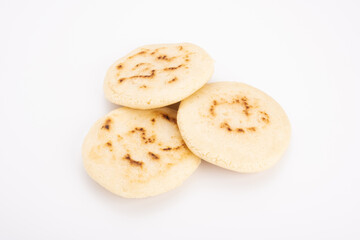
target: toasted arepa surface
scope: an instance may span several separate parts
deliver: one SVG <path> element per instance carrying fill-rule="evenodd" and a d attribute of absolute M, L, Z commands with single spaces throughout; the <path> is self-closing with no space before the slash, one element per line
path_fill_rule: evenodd
<path fill-rule="evenodd" d="M 201 48 L 193 44 L 187 43 L 182 43 L 178 44 L 165 44 L 147 45 L 136 49 L 124 57 L 116 61 L 109 69 L 106 75 L 104 83 L 104 90 L 106 98 L 113 103 L 137 109 L 151 109 L 166 106 L 178 102 L 187 97 L 202 87 L 206 82 L 210 80 L 214 70 L 214 64 L 212 58 Z"/>
<path fill-rule="evenodd" d="M 281 157 L 285 151 L 290 141 L 291 129 L 287 115 L 279 104 L 269 96 L 263 92 L 255 88 L 245 84 L 236 82 L 218 82 L 207 84 L 193 95 L 181 102 L 178 112 L 178 123 L 180 131 L 188 147 L 194 154 L 207 161 L 221 167 L 243 173 L 258 172 L 266 169 L 274 165 Z"/>
<path fill-rule="evenodd" d="M 83 162 L 88 175 L 102 186 L 114 193 L 123 197 L 132 198 L 141 198 L 155 195 L 169 191 L 179 185 L 193 173 L 200 163 L 200 159 L 189 151 L 184 142 L 181 136 L 176 123 L 176 111 L 169 108 L 164 108 L 149 110 L 137 110 L 124 107 L 114 110 L 96 122 L 90 130 L 84 141 L 82 149 Z"/>

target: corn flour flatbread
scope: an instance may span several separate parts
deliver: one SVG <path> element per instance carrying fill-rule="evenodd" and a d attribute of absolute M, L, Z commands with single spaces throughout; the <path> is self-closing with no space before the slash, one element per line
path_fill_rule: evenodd
<path fill-rule="evenodd" d="M 144 46 L 136 49 L 124 57 L 116 61 L 109 69 L 105 77 L 104 86 L 105 97 L 110 101 L 117 104 L 137 109 L 151 109 L 166 106 L 178 102 L 187 97 L 202 87 L 206 82 L 210 80 L 214 70 L 214 64 L 212 58 L 201 48 L 193 44 L 187 43 L 182 43 L 178 44 L 161 44 Z"/>
<path fill-rule="evenodd" d="M 166 192 L 182 184 L 197 168 L 200 163 L 200 159 L 190 152 L 186 146 L 181 136 L 176 123 L 176 111 L 169 108 L 163 108 L 151 110 L 137 110 L 124 107 L 115 110 L 98 120 L 90 130 L 84 141 L 82 149 L 83 163 L 88 174 L 103 187 L 116 194 L 128 198 L 141 198 L 155 195 Z"/>
<path fill-rule="evenodd" d="M 207 161 L 224 168 L 244 173 L 257 172 L 264 170 L 274 165 L 281 157 L 285 151 L 289 143 L 291 132 L 291 128 L 287 115 L 278 103 L 273 99 L 258 89 L 242 83 L 232 82 L 217 82 L 206 85 L 194 94 L 181 102 L 178 112 L 178 123 L 180 131 L 188 147 L 194 154 Z"/>

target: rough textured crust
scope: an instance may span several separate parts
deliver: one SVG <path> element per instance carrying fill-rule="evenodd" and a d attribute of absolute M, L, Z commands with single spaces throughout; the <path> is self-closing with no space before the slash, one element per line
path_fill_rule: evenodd
<path fill-rule="evenodd" d="M 106 98 L 113 103 L 137 109 L 151 109 L 166 106 L 178 102 L 187 97 L 202 87 L 212 76 L 214 69 L 213 59 L 202 49 L 194 44 L 186 43 L 179 44 L 161 44 L 144 46 L 136 49 L 124 57 L 116 61 L 109 69 L 106 75 L 104 83 L 104 90 Z"/>
<path fill-rule="evenodd" d="M 83 143 L 82 152 L 84 166 L 88 174 L 98 183 L 110 191 L 118 195 L 129 198 L 141 198 L 156 195 L 170 190 L 179 185 L 194 172 L 200 163 L 200 159 L 190 152 L 184 143 L 177 126 L 176 121 L 176 111 L 168 108 L 164 108 L 151 110 L 137 110 L 124 107 L 114 110 L 96 122 L 90 130 Z"/>
<path fill-rule="evenodd" d="M 291 130 L 290 124 L 286 114 L 278 103 L 273 99 L 258 89 L 242 83 L 232 82 L 219 82 L 208 84 L 191 96 L 181 102 L 178 113 L 178 123 L 180 131 L 188 147 L 194 154 L 207 161 L 221 167 L 240 172 L 246 173 L 262 171 L 272 166 L 280 159 L 287 147 L 290 140 Z"/>

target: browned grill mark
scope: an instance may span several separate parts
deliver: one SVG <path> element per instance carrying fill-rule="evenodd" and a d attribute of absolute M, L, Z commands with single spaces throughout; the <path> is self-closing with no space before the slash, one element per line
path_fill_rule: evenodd
<path fill-rule="evenodd" d="M 261 119 L 262 121 L 268 124 L 270 122 L 269 118 L 270 118 L 268 114 L 266 112 L 260 111 L 260 114 L 264 115 L 261 117 Z"/>
<path fill-rule="evenodd" d="M 242 133 L 246 132 L 243 130 L 245 129 L 240 128 L 237 128 L 236 131 Z"/>
<path fill-rule="evenodd" d="M 229 131 L 232 131 L 232 129 L 228 123 L 224 122 L 223 123 L 222 122 L 220 126 L 221 128 L 225 128 Z"/>
<path fill-rule="evenodd" d="M 154 51 L 149 54 L 152 55 L 156 54 L 159 50 L 165 48 L 163 47 L 159 48 L 158 48 L 154 50 L 152 50 Z"/>
<path fill-rule="evenodd" d="M 140 161 L 137 161 L 131 158 L 130 154 L 125 154 L 127 155 L 124 155 L 123 159 L 128 160 L 131 165 L 135 166 L 142 167 L 144 163 Z"/>
<path fill-rule="evenodd" d="M 111 130 L 110 129 L 110 125 L 112 121 L 111 118 L 107 118 L 109 119 L 106 119 L 104 124 L 102 125 L 101 129 Z"/>
<path fill-rule="evenodd" d="M 233 131 L 233 130 L 229 124 L 225 122 L 221 123 L 220 127 L 222 128 L 226 128 L 229 132 Z M 242 128 L 236 128 L 235 131 L 241 133 L 245 133 L 245 130 Z M 256 127 L 248 127 L 250 128 L 245 128 L 249 131 L 254 132 L 256 131 Z"/>
<path fill-rule="evenodd" d="M 161 55 L 156 58 L 159 60 L 167 60 L 168 59 L 167 55 Z"/>
<path fill-rule="evenodd" d="M 114 150 L 112 148 L 112 143 L 113 142 L 109 141 L 105 143 L 107 144 L 106 145 L 109 149 L 110 151 Z"/>
<path fill-rule="evenodd" d="M 174 78 L 168 81 L 168 83 L 172 83 L 176 81 L 176 80 L 179 78 L 175 77 Z"/>
<path fill-rule="evenodd" d="M 159 55 L 156 59 L 158 60 L 171 61 L 176 58 L 178 58 L 176 56 L 172 57 L 169 58 L 167 55 Z"/>
<path fill-rule="evenodd" d="M 139 63 L 137 64 L 131 69 L 134 70 L 139 67 L 143 65 L 147 65 L 150 63 Z"/>
<path fill-rule="evenodd" d="M 171 67 L 165 68 L 162 70 L 167 71 L 175 70 L 183 66 L 183 64 L 181 64 L 175 67 Z"/>
<path fill-rule="evenodd" d="M 216 116 L 214 109 L 214 105 L 211 105 L 209 110 L 211 115 L 214 116 Z"/>
<path fill-rule="evenodd" d="M 141 138 L 144 142 L 145 144 L 150 143 L 154 143 L 156 140 L 156 136 L 154 135 L 148 138 L 146 135 L 146 130 L 144 128 L 140 127 L 136 127 L 135 129 L 130 131 L 130 133 L 135 133 L 137 131 L 141 133 Z"/>
<path fill-rule="evenodd" d="M 160 150 L 166 151 L 177 150 L 184 146 L 185 146 L 185 144 L 181 144 L 183 145 L 180 145 L 176 147 L 169 147 L 163 148 Z"/>
<path fill-rule="evenodd" d="M 242 99 L 236 98 L 234 99 L 230 102 L 224 100 L 223 102 L 219 103 L 215 100 L 213 102 L 209 109 L 209 111 L 212 116 L 216 116 L 215 110 L 215 106 L 218 104 L 240 104 L 242 105 L 244 109 L 243 108 L 243 113 L 247 116 L 251 115 L 250 114 L 249 110 L 253 107 L 248 103 L 248 100 L 246 96 L 245 96 L 241 98 Z"/>
<path fill-rule="evenodd" d="M 242 103 L 245 109 L 243 111 L 246 116 L 249 116 L 249 110 L 251 107 L 252 106 L 248 104 L 248 100 L 246 96 L 245 96 L 241 98 Z"/>
<path fill-rule="evenodd" d="M 157 160 L 160 158 L 159 156 L 151 152 L 148 152 L 148 154 L 152 159 Z"/>
<path fill-rule="evenodd" d="M 151 74 L 147 75 L 135 75 L 130 77 L 124 78 L 119 79 L 119 83 L 120 83 L 127 79 L 140 78 L 151 78 L 155 76 L 155 72 L 156 72 L 155 70 L 151 70 Z"/>
<path fill-rule="evenodd" d="M 130 59 L 131 59 L 135 57 L 136 56 L 146 54 L 148 50 L 145 50 L 141 51 L 127 58 Z"/>
<path fill-rule="evenodd" d="M 129 77 L 130 79 L 135 78 L 151 78 L 155 76 L 155 70 L 151 70 L 151 74 L 147 75 L 136 75 Z"/>
<path fill-rule="evenodd" d="M 216 104 L 217 106 L 217 101 L 215 100 L 213 100 L 213 104 L 211 105 L 209 110 L 211 115 L 214 116 L 216 116 L 215 109 Z"/>
<path fill-rule="evenodd" d="M 117 67 L 118 70 L 123 68 L 122 64 L 119 64 Z"/>
<path fill-rule="evenodd" d="M 210 114 L 215 117 L 216 116 L 216 112 L 215 111 L 216 105 L 225 104 L 240 104 L 242 107 L 242 111 L 249 119 L 250 114 L 250 110 L 253 108 L 257 108 L 257 106 L 253 106 L 249 104 L 249 99 L 245 96 L 241 97 L 237 97 L 232 99 L 232 101 L 228 101 L 222 98 L 218 101 L 214 100 L 213 101 L 209 109 Z M 255 127 L 251 127 L 235 128 L 231 126 L 226 122 L 222 122 L 220 125 L 220 128 L 223 128 L 230 132 L 233 131 L 240 133 L 252 132 L 256 132 L 257 128 Z M 258 111 L 258 113 L 259 113 L 257 117 L 258 121 L 262 121 L 266 124 L 270 123 L 270 118 L 268 114 L 266 112 L 262 111 Z M 240 123 L 242 123 L 241 120 Z"/>
<path fill-rule="evenodd" d="M 145 137 L 145 139 L 143 138 L 145 141 L 145 143 L 153 143 L 157 140 L 156 139 L 154 135 L 152 136 L 151 137 L 146 139 Z"/>
<path fill-rule="evenodd" d="M 250 127 L 246 129 L 249 131 L 255 132 L 256 131 L 256 127 Z"/>
<path fill-rule="evenodd" d="M 168 120 L 168 121 L 176 124 L 177 123 L 176 118 L 173 118 L 166 114 L 162 113 L 161 115 L 164 119 Z"/>

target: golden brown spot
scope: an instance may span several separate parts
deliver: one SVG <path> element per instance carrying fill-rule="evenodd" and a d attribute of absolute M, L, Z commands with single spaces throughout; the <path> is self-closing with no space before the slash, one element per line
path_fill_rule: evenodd
<path fill-rule="evenodd" d="M 216 116 L 214 109 L 215 109 L 214 106 L 215 105 L 211 105 L 209 110 L 212 116 Z"/>
<path fill-rule="evenodd" d="M 252 132 L 256 131 L 256 127 L 249 127 L 251 128 L 247 128 L 247 130 L 252 131 L 254 131 Z"/>
<path fill-rule="evenodd" d="M 155 76 L 155 70 L 151 70 L 151 74 L 147 75 L 136 75 L 129 77 L 130 79 L 135 78 L 151 78 Z"/>
<path fill-rule="evenodd" d="M 123 139 L 118 133 L 117 138 L 117 140 L 120 141 Z"/>
<path fill-rule="evenodd" d="M 112 148 L 112 142 L 110 141 L 109 140 L 106 144 L 106 145 L 109 149 L 110 151 L 114 150 Z"/>
<path fill-rule="evenodd" d="M 166 114 L 161 114 L 162 117 L 167 120 L 171 122 L 176 124 L 177 123 L 176 118 L 173 118 Z"/>
<path fill-rule="evenodd" d="M 146 65 L 150 63 L 139 63 L 137 64 L 131 69 L 134 70 L 139 67 L 143 65 Z"/>
<path fill-rule="evenodd" d="M 117 69 L 122 69 L 123 67 L 120 63 L 117 67 Z"/>
<path fill-rule="evenodd" d="M 130 154 L 126 154 L 123 158 L 123 159 L 128 160 L 131 165 L 135 166 L 142 167 L 144 163 L 140 161 L 137 161 L 131 158 Z"/>
<path fill-rule="evenodd" d="M 159 48 L 156 49 L 152 52 L 149 54 L 153 55 L 159 51 L 159 50 L 165 48 L 163 47 Z"/>
<path fill-rule="evenodd" d="M 148 154 L 152 159 L 157 160 L 160 158 L 159 156 L 151 152 L 148 152 Z"/>
<path fill-rule="evenodd" d="M 236 131 L 239 132 L 244 133 L 245 132 L 244 129 L 240 128 L 237 128 Z"/>
<path fill-rule="evenodd" d="M 146 54 L 148 50 L 145 50 L 141 51 L 127 58 L 130 59 L 131 59 L 136 56 Z"/>
<path fill-rule="evenodd" d="M 135 133 L 137 131 L 141 133 L 141 138 L 144 142 L 145 144 L 150 143 L 154 143 L 156 140 L 156 136 L 154 135 L 148 138 L 146 135 L 146 130 L 144 128 L 140 127 L 141 128 L 137 127 L 133 130 L 129 132 L 131 133 Z"/>
<path fill-rule="evenodd" d="M 183 64 L 181 64 L 175 67 L 171 67 L 165 68 L 162 70 L 166 71 L 175 70 L 183 66 Z"/>
<path fill-rule="evenodd" d="M 220 127 L 222 128 L 226 128 L 228 131 L 232 131 L 232 130 L 229 124 L 225 122 L 221 123 Z"/>
<path fill-rule="evenodd" d="M 105 123 L 102 125 L 101 129 L 111 130 L 110 129 L 110 125 L 112 121 L 111 118 L 107 118 L 109 119 L 106 119 Z"/>
<path fill-rule="evenodd" d="M 184 146 L 185 146 L 185 144 L 181 144 L 183 145 L 180 145 L 176 147 L 169 147 L 163 148 L 160 150 L 166 151 L 177 150 Z"/>
<path fill-rule="evenodd" d="M 180 51 L 183 50 L 183 46 L 179 46 L 179 49 Z"/>
<path fill-rule="evenodd" d="M 151 78 L 155 76 L 155 70 L 151 70 L 151 74 L 147 75 L 135 75 L 130 77 L 124 78 L 119 79 L 119 83 L 120 83 L 127 79 L 140 78 Z"/>
<path fill-rule="evenodd" d="M 159 60 L 171 61 L 176 58 L 175 56 L 170 58 L 166 55 L 160 55 L 156 58 Z"/>
<path fill-rule="evenodd" d="M 216 100 L 213 100 L 213 104 L 211 105 L 209 110 L 211 115 L 214 116 L 216 116 L 215 110 L 215 106 L 218 104 Z"/>
<path fill-rule="evenodd" d="M 268 114 L 266 112 L 260 111 L 260 114 L 264 115 L 261 117 L 261 119 L 262 121 L 268 124 L 270 122 L 269 118 L 270 118 Z"/>
<path fill-rule="evenodd" d="M 156 118 L 152 118 L 151 121 L 153 124 L 154 124 L 156 120 L 154 119 Z"/>
<path fill-rule="evenodd" d="M 147 88 L 147 85 L 143 85 L 138 88 Z"/>
<path fill-rule="evenodd" d="M 246 98 L 245 96 L 241 98 L 242 103 L 245 109 L 243 111 L 246 116 L 249 116 L 249 110 L 252 106 L 248 104 L 248 101 L 247 96 Z"/>
<path fill-rule="evenodd" d="M 179 78 L 175 77 L 169 81 L 167 82 L 170 83 L 174 82 Z"/>
<path fill-rule="evenodd" d="M 152 136 L 151 137 L 146 139 L 145 137 L 144 141 L 145 139 L 145 143 L 153 143 L 157 140 L 156 139 L 154 135 Z"/>

